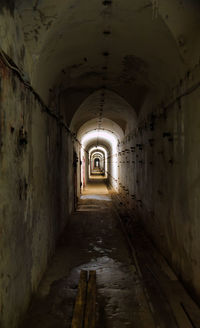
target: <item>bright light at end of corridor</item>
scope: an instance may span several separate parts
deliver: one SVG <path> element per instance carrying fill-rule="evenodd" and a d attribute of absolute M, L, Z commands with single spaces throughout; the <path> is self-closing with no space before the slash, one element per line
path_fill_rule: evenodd
<path fill-rule="evenodd" d="M 118 173 L 117 152 L 118 140 L 114 133 L 110 132 L 106 130 L 94 130 L 89 132 L 88 132 L 82 137 L 81 142 L 83 149 L 87 149 L 88 144 L 91 144 L 91 148 L 92 146 L 94 147 L 89 149 L 89 153 L 91 154 L 91 150 L 94 150 L 96 147 L 96 150 L 100 150 L 101 146 L 105 146 L 106 148 L 110 148 L 109 153 L 108 155 L 105 148 L 103 148 L 103 149 L 107 156 L 105 156 L 106 161 L 105 162 L 105 168 L 110 180 L 112 180 L 111 183 L 113 187 L 117 190 L 118 186 Z M 84 151 L 83 150 L 82 153 L 82 157 L 84 153 Z"/>
<path fill-rule="evenodd" d="M 98 147 L 98 142 L 100 145 L 104 141 L 110 145 L 112 154 L 113 155 L 117 153 L 117 147 L 118 141 L 116 136 L 112 133 L 108 131 L 104 130 L 95 130 L 87 133 L 83 136 L 81 142 L 83 147 L 85 148 L 90 141 L 94 140 L 94 145 L 95 143 Z M 96 143 L 95 141 L 96 138 Z"/>

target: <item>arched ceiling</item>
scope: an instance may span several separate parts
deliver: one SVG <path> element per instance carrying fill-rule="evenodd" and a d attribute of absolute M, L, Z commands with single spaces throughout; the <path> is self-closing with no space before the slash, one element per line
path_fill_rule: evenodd
<path fill-rule="evenodd" d="M 16 48 L 21 40 L 19 29 L 19 18 L 21 23 L 21 29 L 24 34 L 25 53 L 28 59 L 24 61 L 24 70 L 28 71 L 32 84 L 45 101 L 49 101 L 52 90 L 56 90 L 56 95 L 61 103 L 65 103 L 73 97 L 74 108 L 69 111 L 70 120 L 75 112 L 88 96 L 103 86 L 126 100 L 127 104 L 138 113 L 143 105 L 145 98 L 153 93 L 158 100 L 170 88 L 175 85 L 187 70 L 199 62 L 200 8 L 200 2 L 196 0 L 114 0 L 107 1 L 97 0 L 11 0 L 1 0 L 1 13 L 8 9 L 15 19 L 18 13 L 15 43 Z M 113 119 L 109 115 L 111 104 L 108 100 L 105 118 Z M 2 43 L 6 48 L 6 40 L 12 40 L 1 35 L 3 26 L 0 32 Z M 6 26 L 7 20 L 1 22 Z M 94 118 L 93 114 L 86 120 Z M 13 29 L 9 32 L 14 34 Z M 91 101 L 90 106 L 95 104 Z"/>
<path fill-rule="evenodd" d="M 83 103 L 76 112 L 71 123 L 71 129 L 75 132 L 77 132 L 77 136 L 79 140 L 81 139 L 84 134 L 92 130 L 100 129 L 109 131 L 115 134 L 118 139 L 122 139 L 124 135 L 124 132 L 129 122 L 133 125 L 136 121 L 133 109 L 127 104 L 122 102 L 120 107 L 120 100 L 118 96 L 113 98 L 105 97 L 104 105 L 101 108 L 99 103 L 102 100 L 98 97 L 102 94 L 99 92 L 92 96 Z"/>
<path fill-rule="evenodd" d="M 103 160 L 106 156 L 106 150 L 104 148 L 98 149 L 100 148 L 96 149 L 90 148 L 89 150 L 90 158 L 99 157 L 103 158 Z"/>
<path fill-rule="evenodd" d="M 85 149 L 88 153 L 92 148 L 96 148 L 97 150 L 102 148 L 103 149 L 104 149 L 109 153 L 111 154 L 112 153 L 111 144 L 107 141 L 105 139 L 101 139 L 101 137 L 98 141 L 98 146 L 96 142 L 97 141 L 96 138 L 94 138 L 89 141 L 85 147 Z"/>
<path fill-rule="evenodd" d="M 104 158 L 102 157 L 104 157 L 104 153 L 99 151 L 94 151 L 92 152 L 91 153 L 91 158 L 96 157 Z"/>
<path fill-rule="evenodd" d="M 182 64 L 189 62 L 194 54 L 194 41 L 199 32 L 199 0 L 191 0 L 112 0 L 112 5 L 104 5 L 110 1 L 88 0 L 81 1 L 75 0 L 8 0 L 3 0 L 1 4 L 13 10 L 16 6 L 22 20 L 26 43 L 35 62 L 33 77 L 34 82 L 46 93 L 47 84 L 51 85 L 58 81 L 62 82 L 63 87 L 99 87 L 102 83 L 103 72 L 102 67 L 108 65 L 108 83 L 111 89 L 123 88 L 123 92 L 135 85 L 140 90 L 155 86 L 156 82 L 166 83 L 179 74 L 182 69 Z M 171 67 L 172 62 L 177 71 L 165 69 Z M 108 59 L 103 56 L 103 52 L 109 52 Z M 102 33 L 108 30 L 112 34 L 106 35 Z M 40 81 L 37 80 L 40 75 Z"/>
<path fill-rule="evenodd" d="M 106 147 L 101 145 L 97 147 L 93 145 L 90 145 L 88 149 L 88 153 L 89 153 L 91 157 L 96 154 L 99 154 L 103 155 L 104 158 L 107 152 L 107 148 Z"/>

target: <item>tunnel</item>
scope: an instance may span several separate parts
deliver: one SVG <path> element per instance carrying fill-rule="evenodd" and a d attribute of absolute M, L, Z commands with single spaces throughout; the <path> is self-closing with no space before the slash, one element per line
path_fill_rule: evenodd
<path fill-rule="evenodd" d="M 100 327 L 119 328 L 139 327 L 146 328 L 200 328 L 200 320 L 200 75 L 200 2 L 196 0 L 37 0 L 0 0 L 0 246 L 0 327 L 5 328 L 58 328 L 96 328 Z"/>

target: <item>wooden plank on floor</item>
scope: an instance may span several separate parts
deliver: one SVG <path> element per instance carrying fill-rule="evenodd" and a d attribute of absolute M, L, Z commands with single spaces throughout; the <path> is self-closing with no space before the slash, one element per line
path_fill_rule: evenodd
<path fill-rule="evenodd" d="M 73 315 L 71 328 L 81 328 L 83 327 L 84 317 L 85 307 L 86 303 L 87 287 L 87 271 L 83 270 L 80 273 L 80 278 L 79 282 L 77 295 L 74 310 Z"/>
<path fill-rule="evenodd" d="M 96 271 L 89 271 L 89 278 L 87 292 L 87 298 L 85 315 L 84 328 L 95 328 L 96 322 Z"/>

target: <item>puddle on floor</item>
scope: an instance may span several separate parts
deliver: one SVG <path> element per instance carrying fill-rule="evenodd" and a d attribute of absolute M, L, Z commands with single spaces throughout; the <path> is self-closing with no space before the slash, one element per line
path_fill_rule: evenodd
<path fill-rule="evenodd" d="M 81 195 L 80 198 L 82 200 L 90 199 L 94 200 L 98 200 L 109 201 L 110 203 L 111 199 L 109 196 L 101 195 Z"/>
<path fill-rule="evenodd" d="M 149 310 L 145 300 L 142 284 L 138 276 L 135 265 L 130 253 L 119 223 L 112 208 L 111 197 L 105 193 L 99 194 L 85 194 L 80 197 L 79 207 L 78 211 L 72 214 L 66 229 L 61 237 L 58 248 L 33 300 L 22 327 L 37 328 L 70 328 L 79 279 L 81 270 L 96 270 L 97 276 L 97 321 L 96 328 L 124 328 L 128 327 L 141 328 L 155 328 L 151 323 L 151 318 Z"/>

